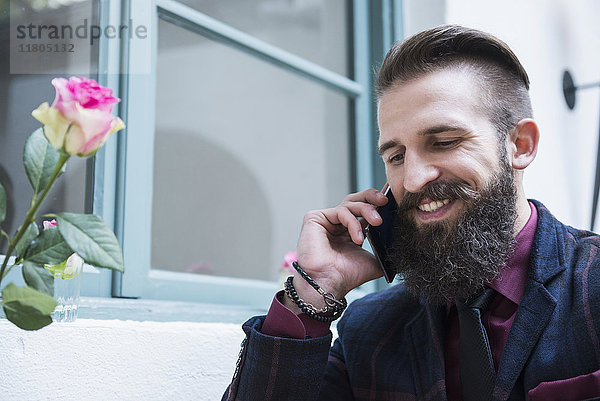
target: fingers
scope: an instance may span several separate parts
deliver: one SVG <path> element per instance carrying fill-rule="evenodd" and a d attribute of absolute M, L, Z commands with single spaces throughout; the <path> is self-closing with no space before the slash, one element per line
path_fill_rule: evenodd
<path fill-rule="evenodd" d="M 327 209 L 308 212 L 305 216 L 303 226 L 307 224 L 316 223 L 325 228 L 331 235 L 338 235 L 343 232 L 342 227 L 345 227 L 353 242 L 358 245 L 362 245 L 365 239 L 363 231 L 367 224 L 377 226 L 381 224 L 383 220 L 375 208 L 385 205 L 389 200 L 382 193 L 374 189 L 370 189 L 360 192 L 348 195 L 341 204 L 335 207 Z"/>
<path fill-rule="evenodd" d="M 336 207 L 322 211 L 323 215 L 331 225 L 329 231 L 334 230 L 336 226 L 342 225 L 346 228 L 353 242 L 361 246 L 364 241 L 364 235 L 363 231 L 367 224 L 377 226 L 382 223 L 381 217 L 375 208 L 387 204 L 387 198 L 380 192 L 374 189 L 370 189 L 362 192 L 349 195 L 341 204 Z"/>
<path fill-rule="evenodd" d="M 342 203 L 343 204 L 347 202 L 359 202 L 368 203 L 373 205 L 377 207 L 385 205 L 387 202 L 387 197 L 381 192 L 373 188 L 351 194 L 346 197 Z"/>
<path fill-rule="evenodd" d="M 362 245 L 364 238 L 363 229 L 361 224 L 356 215 L 351 212 L 347 207 L 338 206 L 338 207 L 324 211 L 324 215 L 333 226 L 342 225 L 346 228 L 353 242 L 358 245 Z"/>

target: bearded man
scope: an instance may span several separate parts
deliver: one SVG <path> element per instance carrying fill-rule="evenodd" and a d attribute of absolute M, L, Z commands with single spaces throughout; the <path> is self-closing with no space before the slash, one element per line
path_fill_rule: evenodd
<path fill-rule="evenodd" d="M 352 289 L 382 275 L 376 257 L 362 248 L 365 226 L 383 224 L 377 209 L 389 200 L 375 188 L 350 195 L 337 207 L 306 213 L 298 244 L 297 273 L 286 284 L 286 291 L 277 294 L 267 316 L 250 319 L 243 327 L 247 335 L 233 381 L 222 400 L 576 400 L 600 397 L 600 263 L 599 236 L 563 225 L 539 202 L 526 198 L 522 181 L 524 169 L 536 158 L 540 131 L 532 117 L 528 76 L 515 55 L 504 43 L 489 34 L 458 26 L 442 26 L 418 34 L 391 48 L 378 75 L 379 152 L 385 164 L 389 188 L 398 202 L 388 260 L 404 280 L 401 284 L 353 302 L 337 326 L 339 335 L 331 349 L 330 321 L 339 316 L 345 307 L 344 296 Z"/>

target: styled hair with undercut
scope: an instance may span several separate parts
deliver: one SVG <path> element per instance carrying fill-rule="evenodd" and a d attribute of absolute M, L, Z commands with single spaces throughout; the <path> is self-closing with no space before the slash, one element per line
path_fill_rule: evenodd
<path fill-rule="evenodd" d="M 521 119 L 533 117 L 529 92 L 529 80 L 528 75 L 516 56 L 506 44 L 490 34 L 477 30 L 456 25 L 444 25 L 418 33 L 401 42 L 395 44 L 387 54 L 380 69 L 377 79 L 376 87 L 378 98 L 395 87 L 434 72 L 444 69 L 454 69 L 472 73 L 477 80 L 481 89 L 483 108 L 498 131 L 500 140 L 504 140 L 508 134 Z"/>

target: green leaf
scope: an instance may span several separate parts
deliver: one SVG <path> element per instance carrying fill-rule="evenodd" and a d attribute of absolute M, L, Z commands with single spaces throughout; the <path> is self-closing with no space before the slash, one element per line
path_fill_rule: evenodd
<path fill-rule="evenodd" d="M 64 279 L 66 277 L 63 277 L 67 262 L 67 260 L 66 260 L 61 263 L 56 265 L 50 265 L 46 264 L 44 265 L 44 269 L 46 270 L 55 277 L 63 278 Z"/>
<path fill-rule="evenodd" d="M 54 278 L 51 272 L 39 265 L 31 262 L 24 262 L 22 270 L 23 278 L 28 286 L 52 297 L 54 293 Z"/>
<path fill-rule="evenodd" d="M 2 292 L 2 302 L 4 311 L 7 319 L 19 327 L 26 330 L 37 330 L 51 323 L 52 321 L 51 315 L 57 304 L 53 297 L 29 287 L 19 287 L 11 283 L 6 286 Z"/>
<path fill-rule="evenodd" d="M 52 265 L 61 263 L 74 253 L 65 241 L 59 231 L 55 226 L 42 231 L 42 233 L 36 238 L 33 241 L 27 250 L 24 257 L 26 261 L 34 262 L 40 265 L 47 264 L 51 264 Z"/>
<path fill-rule="evenodd" d="M 41 127 L 32 133 L 26 142 L 23 157 L 23 161 L 26 172 L 30 182 L 36 194 L 42 191 L 46 188 L 59 160 L 60 154 L 48 141 L 45 136 Z"/>
<path fill-rule="evenodd" d="M 15 247 L 17 259 L 21 259 L 25 252 L 28 248 L 33 240 L 38 236 L 39 232 L 36 222 L 32 222 L 28 227 L 26 231 L 19 241 Z"/>
<path fill-rule="evenodd" d="M 0 223 L 1 223 L 5 220 L 6 216 L 6 205 L 7 199 L 6 192 L 4 188 L 0 182 Z"/>
<path fill-rule="evenodd" d="M 116 237 L 100 217 L 93 215 L 66 213 L 61 213 L 56 216 L 58 228 L 64 239 L 74 252 L 78 254 L 88 263 L 98 267 L 108 268 L 122 272 L 124 271 L 122 251 Z"/>

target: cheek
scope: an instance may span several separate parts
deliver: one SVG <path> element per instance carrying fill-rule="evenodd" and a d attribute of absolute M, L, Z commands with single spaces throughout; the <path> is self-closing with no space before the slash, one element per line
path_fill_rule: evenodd
<path fill-rule="evenodd" d="M 475 154 L 467 152 L 458 155 L 454 160 L 452 171 L 459 178 L 464 181 L 465 181 L 476 189 L 481 189 L 494 175 L 498 170 L 500 162 L 498 154 L 493 152 L 482 152 Z"/>
<path fill-rule="evenodd" d="M 486 159 L 480 160 L 476 169 L 475 172 L 480 185 L 484 185 L 488 183 L 497 174 L 500 169 L 500 161 L 497 154 L 490 154 Z"/>
<path fill-rule="evenodd" d="M 404 190 L 402 178 L 396 174 L 390 177 L 388 174 L 388 181 L 387 181 L 393 194 L 395 199 L 399 201 L 403 198 L 406 191 Z"/>
<path fill-rule="evenodd" d="M 394 183 L 399 181 L 398 178 L 398 172 L 393 168 L 387 164 L 384 164 L 386 177 L 387 182 L 391 185 Z"/>

